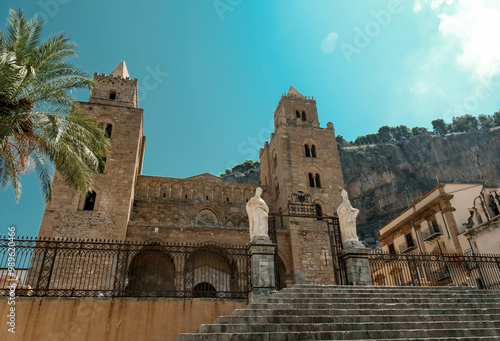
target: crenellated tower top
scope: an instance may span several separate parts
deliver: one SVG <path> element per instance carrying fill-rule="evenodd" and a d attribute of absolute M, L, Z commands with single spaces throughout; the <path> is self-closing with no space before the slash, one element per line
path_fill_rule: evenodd
<path fill-rule="evenodd" d="M 93 77 L 96 84 L 92 90 L 89 99 L 89 103 L 97 103 L 125 107 L 138 108 L 138 78 L 130 79 L 128 71 L 125 62 L 121 61 L 115 69 L 108 75 L 102 73 L 100 74 L 96 72 Z"/>

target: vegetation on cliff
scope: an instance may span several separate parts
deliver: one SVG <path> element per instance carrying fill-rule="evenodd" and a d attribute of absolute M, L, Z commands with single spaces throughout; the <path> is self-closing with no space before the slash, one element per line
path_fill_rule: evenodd
<path fill-rule="evenodd" d="M 491 115 L 480 114 L 477 118 L 468 114 L 452 118 L 452 123 L 447 123 L 442 119 L 437 119 L 432 121 L 433 131 L 437 134 L 443 136 L 449 133 L 453 133 L 466 132 L 481 129 L 482 130 L 500 126 L 500 110 Z M 379 128 L 377 133 L 373 133 L 362 136 L 358 136 L 355 141 L 346 141 L 341 134 L 336 137 L 337 143 L 340 147 L 344 147 L 356 145 L 361 145 L 392 142 L 397 142 L 408 139 L 413 136 L 428 132 L 427 128 L 421 127 L 414 127 L 411 129 L 405 125 L 401 125 L 394 127 L 385 126 Z"/>

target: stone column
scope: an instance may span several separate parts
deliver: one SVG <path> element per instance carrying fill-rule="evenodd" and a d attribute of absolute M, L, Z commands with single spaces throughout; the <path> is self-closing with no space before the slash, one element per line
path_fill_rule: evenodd
<path fill-rule="evenodd" d="M 251 266 L 251 279 L 252 287 L 249 294 L 249 302 L 253 303 L 270 295 L 276 288 L 274 265 L 274 256 L 276 245 L 270 239 L 266 238 L 266 239 L 255 238 L 250 244 Z"/>
<path fill-rule="evenodd" d="M 372 280 L 368 259 L 368 255 L 371 250 L 365 247 L 355 247 L 351 248 L 347 248 L 340 251 L 340 259 L 341 263 L 344 263 L 345 271 L 345 275 L 347 278 L 347 285 L 373 285 Z"/>

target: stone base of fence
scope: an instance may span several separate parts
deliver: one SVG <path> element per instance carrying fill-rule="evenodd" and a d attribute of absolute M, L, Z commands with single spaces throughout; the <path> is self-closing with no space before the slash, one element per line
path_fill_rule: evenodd
<path fill-rule="evenodd" d="M 251 270 L 251 289 L 249 293 L 249 302 L 253 303 L 263 298 L 267 297 L 276 290 L 274 255 L 276 246 L 270 239 L 259 239 L 255 238 L 250 244 Z"/>
<path fill-rule="evenodd" d="M 372 251 L 368 248 L 364 247 L 357 247 L 355 248 L 348 248 L 341 250 L 340 255 L 340 262 L 344 264 L 345 268 L 345 279 L 347 282 L 343 284 L 352 285 L 372 285 L 372 279 L 370 270 L 369 259 L 369 253 Z"/>

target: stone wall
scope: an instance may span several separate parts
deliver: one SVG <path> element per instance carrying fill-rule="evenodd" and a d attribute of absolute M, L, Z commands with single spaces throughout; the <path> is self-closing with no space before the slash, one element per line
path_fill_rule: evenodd
<path fill-rule="evenodd" d="M 294 283 L 299 284 L 318 284 L 322 285 L 335 284 L 335 276 L 333 270 L 332 256 L 329 237 L 327 227 L 327 223 L 318 221 L 313 222 L 302 219 L 299 221 L 294 221 L 290 222 L 290 238 L 292 246 L 292 253 L 294 264 Z"/>
<path fill-rule="evenodd" d="M 150 299 L 124 298 L 120 299 L 90 298 L 37 298 L 17 297 L 15 307 L 16 323 L 15 334 L 10 333 L 7 328 L 7 316 L 12 305 L 8 306 L 8 300 L 0 296 L 0 316 L 2 316 L 2 328 L 0 328 L 0 340 L 44 341 L 49 340 L 57 341 L 61 340 L 84 341 L 104 340 L 111 341 L 136 340 L 164 340 L 173 341 L 179 333 L 194 332 L 200 324 L 210 323 L 220 316 L 229 314 L 236 309 L 240 309 L 248 305 L 246 300 L 181 299 L 156 298 Z"/>

